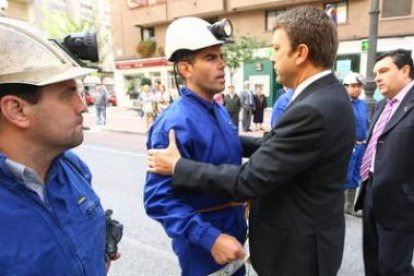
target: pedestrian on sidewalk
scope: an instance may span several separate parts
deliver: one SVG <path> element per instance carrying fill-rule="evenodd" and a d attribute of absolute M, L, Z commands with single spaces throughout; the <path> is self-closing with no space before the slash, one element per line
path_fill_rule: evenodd
<path fill-rule="evenodd" d="M 102 126 L 106 125 L 106 111 L 108 99 L 108 93 L 105 86 L 103 84 L 97 86 L 93 94 L 94 99 L 94 103 L 96 111 L 96 123 L 98 126 Z"/>
<path fill-rule="evenodd" d="M 258 85 L 256 89 L 256 93 L 254 96 L 255 107 L 253 117 L 253 121 L 255 124 L 255 130 L 258 131 L 264 131 L 263 125 L 264 115 L 264 111 L 267 106 L 267 102 L 266 97 L 263 93 L 263 85 Z"/>
<path fill-rule="evenodd" d="M 229 84 L 227 93 L 225 96 L 224 101 L 224 105 L 229 113 L 231 117 L 233 125 L 236 129 L 238 133 L 239 121 L 239 117 L 241 106 L 241 102 L 239 97 L 235 92 L 235 87 L 234 85 L 230 85 Z"/>
<path fill-rule="evenodd" d="M 147 84 L 143 86 L 142 91 L 140 94 L 140 98 L 142 102 L 142 105 L 144 113 L 144 117 L 146 124 L 146 130 L 147 132 L 150 128 L 153 122 L 154 122 L 158 112 L 158 105 L 157 101 L 156 96 L 152 90 L 151 89 L 150 85 Z"/>
<path fill-rule="evenodd" d="M 252 131 L 250 127 L 254 110 L 255 106 L 254 98 L 254 94 L 250 87 L 250 82 L 245 80 L 244 85 L 244 89 L 241 91 L 240 96 L 242 108 L 242 128 L 244 132 L 248 132 Z"/>

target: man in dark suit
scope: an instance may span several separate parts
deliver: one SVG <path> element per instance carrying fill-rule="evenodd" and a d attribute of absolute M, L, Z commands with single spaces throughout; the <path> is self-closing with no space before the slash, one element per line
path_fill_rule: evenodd
<path fill-rule="evenodd" d="M 244 90 L 240 93 L 240 97 L 242 108 L 242 128 L 244 132 L 246 132 L 251 131 L 250 127 L 253 114 L 255 106 L 254 98 L 254 94 L 252 90 L 250 89 L 250 85 L 249 81 L 245 81 L 244 84 Z"/>
<path fill-rule="evenodd" d="M 388 275 L 399 276 L 414 275 L 412 261 L 414 246 L 414 142 L 414 72 L 413 61 L 408 51 L 402 50 L 396 50 L 384 54 L 377 58 L 374 70 L 376 83 L 380 91 L 385 97 L 378 105 L 377 109 L 372 119 L 372 123 L 368 136 L 368 141 L 361 167 L 361 174 L 362 184 L 355 206 L 356 210 L 363 209 L 363 244 L 365 269 L 366 275 Z"/>
<path fill-rule="evenodd" d="M 238 131 L 239 121 L 239 116 L 241 107 L 241 103 L 240 98 L 235 92 L 235 88 L 234 85 L 230 85 L 229 84 L 227 93 L 224 98 L 224 105 L 229 113 L 231 117 L 234 126 Z"/>
<path fill-rule="evenodd" d="M 335 276 L 341 264 L 344 241 L 343 188 L 350 156 L 355 140 L 354 114 L 344 87 L 340 84 L 331 71 L 338 45 L 336 28 L 324 11 L 311 7 L 303 6 L 286 11 L 277 17 L 273 39 L 275 69 L 278 82 L 294 89 L 294 94 L 285 114 L 268 135 L 262 138 L 241 137 L 245 156 L 250 156 L 249 161 L 241 166 L 203 164 L 180 157 L 176 148 L 173 130 L 170 135 L 170 146 L 166 149 L 149 151 L 149 171 L 164 174 L 174 173 L 172 183 L 175 190 L 202 191 L 239 200 L 253 198 L 250 216 L 250 247 L 253 266 L 259 275 L 279 276 L 314 275 Z"/>

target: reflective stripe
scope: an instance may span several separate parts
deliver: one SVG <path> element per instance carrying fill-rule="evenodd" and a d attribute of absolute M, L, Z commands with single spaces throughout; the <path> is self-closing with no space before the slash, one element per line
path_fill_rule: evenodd
<path fill-rule="evenodd" d="M 224 204 L 211 207 L 203 208 L 198 210 L 198 212 L 203 213 L 208 212 L 212 212 L 221 210 L 232 207 L 241 206 L 246 206 L 246 203 L 244 202 L 232 202 L 232 201 Z"/>

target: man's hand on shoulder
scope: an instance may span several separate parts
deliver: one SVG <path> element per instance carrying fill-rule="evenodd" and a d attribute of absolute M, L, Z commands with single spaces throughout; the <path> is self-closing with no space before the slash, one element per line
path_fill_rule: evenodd
<path fill-rule="evenodd" d="M 181 157 L 180 153 L 176 144 L 176 140 L 175 133 L 173 129 L 171 129 L 168 134 L 169 136 L 169 146 L 164 149 L 150 149 L 147 156 L 148 158 L 148 172 L 164 175 L 168 176 L 173 175 L 176 164 Z"/>
<path fill-rule="evenodd" d="M 243 247 L 237 239 L 232 236 L 223 233 L 218 236 L 211 250 L 211 254 L 216 262 L 217 263 L 222 265 L 236 260 L 241 259 L 245 256 L 245 252 Z"/>

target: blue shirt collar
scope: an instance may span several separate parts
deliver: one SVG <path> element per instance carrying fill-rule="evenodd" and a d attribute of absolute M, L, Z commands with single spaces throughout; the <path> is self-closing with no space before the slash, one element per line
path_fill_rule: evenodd
<path fill-rule="evenodd" d="M 218 105 L 213 99 L 210 101 L 207 100 L 201 97 L 187 87 L 182 87 L 180 90 L 180 94 L 184 96 L 191 97 L 192 97 L 199 103 L 207 109 L 213 108 L 218 106 Z"/>

